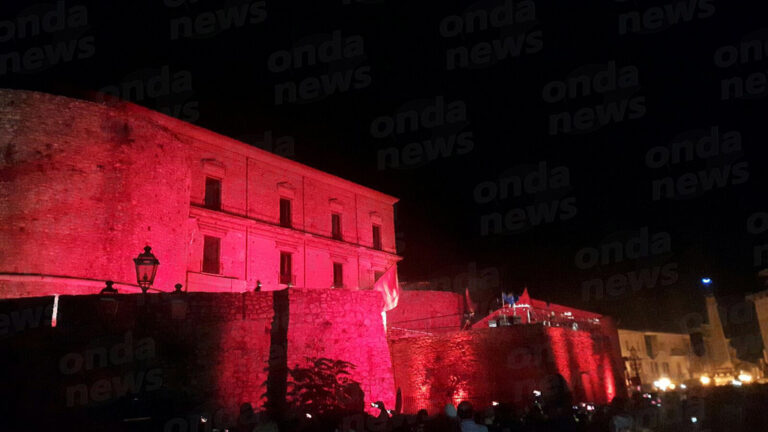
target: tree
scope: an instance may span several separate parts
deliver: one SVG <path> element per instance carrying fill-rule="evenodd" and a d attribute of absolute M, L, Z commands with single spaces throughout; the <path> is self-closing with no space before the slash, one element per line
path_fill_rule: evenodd
<path fill-rule="evenodd" d="M 359 383 L 349 378 L 350 370 L 355 369 L 355 365 L 349 362 L 324 358 L 313 358 L 307 357 L 307 367 L 297 365 L 289 371 L 290 378 L 288 396 L 292 407 L 316 415 L 330 414 L 336 412 L 354 410 L 359 404 L 362 409 L 362 402 L 358 401 L 361 391 Z"/>

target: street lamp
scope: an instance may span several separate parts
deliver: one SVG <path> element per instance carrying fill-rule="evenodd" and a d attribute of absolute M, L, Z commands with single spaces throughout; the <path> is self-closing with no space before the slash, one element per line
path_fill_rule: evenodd
<path fill-rule="evenodd" d="M 134 258 L 135 268 L 136 266 L 137 283 L 141 288 L 143 293 L 146 293 L 148 289 L 152 286 L 156 273 L 159 262 L 155 256 L 151 252 L 151 246 L 145 246 L 143 253 L 139 254 L 137 258 Z"/>

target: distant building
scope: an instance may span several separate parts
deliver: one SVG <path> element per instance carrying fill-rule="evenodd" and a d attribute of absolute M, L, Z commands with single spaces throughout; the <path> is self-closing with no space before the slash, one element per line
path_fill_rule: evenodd
<path fill-rule="evenodd" d="M 730 385 L 741 378 L 748 381 L 756 380 L 762 377 L 762 373 L 758 365 L 740 359 L 726 336 L 720 316 L 717 301 L 712 292 L 705 294 L 706 322 L 701 322 L 689 329 L 689 333 L 678 333 L 623 329 L 618 330 L 622 353 L 628 381 L 635 377 L 639 377 L 644 389 L 652 390 L 656 381 L 666 378 L 676 385 L 686 382 L 703 383 L 715 385 Z"/>
<path fill-rule="evenodd" d="M 708 375 L 722 378 L 716 381 L 717 384 L 731 382 L 730 378 L 739 375 L 735 369 L 734 361 L 736 354 L 730 344 L 730 339 L 726 337 L 720 317 L 717 301 L 713 294 L 706 294 L 705 299 L 707 314 L 707 322 L 701 324 L 698 329 L 693 329 L 691 336 L 696 343 L 702 345 L 703 353 L 696 358 L 697 368 Z"/>
<path fill-rule="evenodd" d="M 618 329 L 622 357 L 624 361 L 628 381 L 637 376 L 647 389 L 651 387 L 654 382 L 662 378 L 667 378 L 678 385 L 685 381 L 697 378 L 691 365 L 693 353 L 689 334 L 680 333 L 654 332 L 623 329 Z"/>
<path fill-rule="evenodd" d="M 706 374 L 717 385 L 730 385 L 740 377 L 749 376 L 749 381 L 761 379 L 765 375 L 758 364 L 740 358 L 730 339 L 726 337 L 723 323 L 720 316 L 719 305 L 714 295 L 710 292 L 705 295 L 707 315 L 707 323 L 703 323 L 696 329 L 692 329 L 691 336 L 697 356 L 692 357 L 696 360 L 693 366 L 696 370 L 700 370 L 702 375 Z"/>

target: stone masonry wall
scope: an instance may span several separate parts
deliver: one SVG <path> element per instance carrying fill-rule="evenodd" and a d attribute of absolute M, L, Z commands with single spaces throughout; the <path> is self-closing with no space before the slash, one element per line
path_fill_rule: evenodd
<path fill-rule="evenodd" d="M 368 402 L 381 399 L 391 406 L 394 402 L 394 380 L 380 313 L 382 304 L 381 294 L 373 291 L 286 290 L 270 292 L 233 294 L 206 293 L 99 296 L 59 296 L 55 327 L 50 326 L 54 297 L 0 300 L 0 378 L 0 401 L 0 430 L 41 430 L 67 424 L 84 425 L 84 430 L 101 423 L 109 430 L 127 430 L 122 418 L 151 417 L 152 430 L 188 430 L 204 414 L 220 427 L 232 424 L 241 403 L 248 402 L 258 409 L 266 403 L 268 394 L 284 395 L 286 370 L 304 362 L 305 357 L 323 357 L 348 361 L 356 365 L 351 378 L 360 382 Z"/>
<path fill-rule="evenodd" d="M 163 257 L 165 272 L 158 274 L 157 286 L 172 287 L 175 283 L 184 281 L 188 236 L 186 228 L 189 210 L 189 168 L 183 144 L 169 131 L 136 112 L 137 108 L 130 105 L 105 106 L 35 92 L 0 90 L 0 235 L 0 273 L 35 274 L 92 279 L 109 278 L 119 282 L 136 281 L 132 260 L 147 245 L 151 245 L 155 254 Z M 44 280 L 36 283 L 19 282 L 0 277 L 0 298 L 82 292 L 78 286 L 46 287 Z"/>
<path fill-rule="evenodd" d="M 368 402 L 383 400 L 388 407 L 393 407 L 395 400 L 394 378 L 382 318 L 383 300 L 380 292 L 371 290 L 359 291 L 306 289 L 308 290 L 290 290 L 290 321 L 288 329 L 288 366 L 303 365 L 305 357 L 325 357 L 352 362 L 356 367 L 351 373 L 351 379 L 360 382 Z"/>
<path fill-rule="evenodd" d="M 417 291 L 401 290 L 399 298 L 398 306 L 387 313 L 387 326 L 391 336 L 396 335 L 413 335 L 407 330 L 438 332 L 449 332 L 458 330 L 461 326 L 464 312 L 464 297 L 456 293 L 440 291 Z"/>
<path fill-rule="evenodd" d="M 556 374 L 563 376 L 576 402 L 608 403 L 620 391 L 623 376 L 619 368 L 620 358 L 617 346 L 601 331 L 590 332 L 562 327 L 547 327 L 540 325 L 519 325 L 509 327 L 478 329 L 428 336 L 405 338 L 390 341 L 390 349 L 395 370 L 396 385 L 402 393 L 404 410 L 409 413 L 424 408 L 431 412 L 438 412 L 448 403 L 458 404 L 461 400 L 468 400 L 478 407 L 490 406 L 492 401 L 506 402 L 522 408 L 532 402 L 532 390 L 540 390 L 545 398 Z"/>

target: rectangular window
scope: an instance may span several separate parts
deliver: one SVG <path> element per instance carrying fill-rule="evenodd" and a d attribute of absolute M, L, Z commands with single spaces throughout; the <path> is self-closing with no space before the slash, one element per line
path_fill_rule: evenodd
<path fill-rule="evenodd" d="M 203 261 L 202 271 L 205 273 L 220 274 L 220 238 L 209 236 L 204 236 Z"/>
<path fill-rule="evenodd" d="M 341 215 L 336 213 L 331 214 L 332 230 L 332 239 L 342 240 L 341 225 Z"/>
<path fill-rule="evenodd" d="M 667 362 L 663 362 L 662 367 L 663 373 L 667 376 L 669 376 L 670 370 L 669 365 Z"/>
<path fill-rule="evenodd" d="M 338 263 L 334 262 L 333 265 L 333 286 L 336 288 L 341 288 L 344 286 L 343 277 L 343 267 L 342 263 Z"/>
<path fill-rule="evenodd" d="M 288 252 L 280 252 L 280 265 L 279 284 L 293 284 L 292 271 L 292 254 Z"/>
<path fill-rule="evenodd" d="M 654 349 L 655 336 L 647 335 L 645 335 L 644 338 L 645 339 L 645 343 L 646 353 L 649 358 L 653 358 L 657 356 L 656 355 Z"/>
<path fill-rule="evenodd" d="M 382 248 L 381 241 L 381 230 L 379 225 L 374 225 L 372 226 L 373 248 L 379 250 L 383 249 Z"/>
<path fill-rule="evenodd" d="M 280 225 L 284 227 L 291 227 L 291 199 L 281 198 L 280 201 Z"/>
<path fill-rule="evenodd" d="M 221 210 L 221 195 L 222 189 L 221 180 L 216 178 L 206 177 L 205 188 L 204 207 L 213 210 Z"/>

